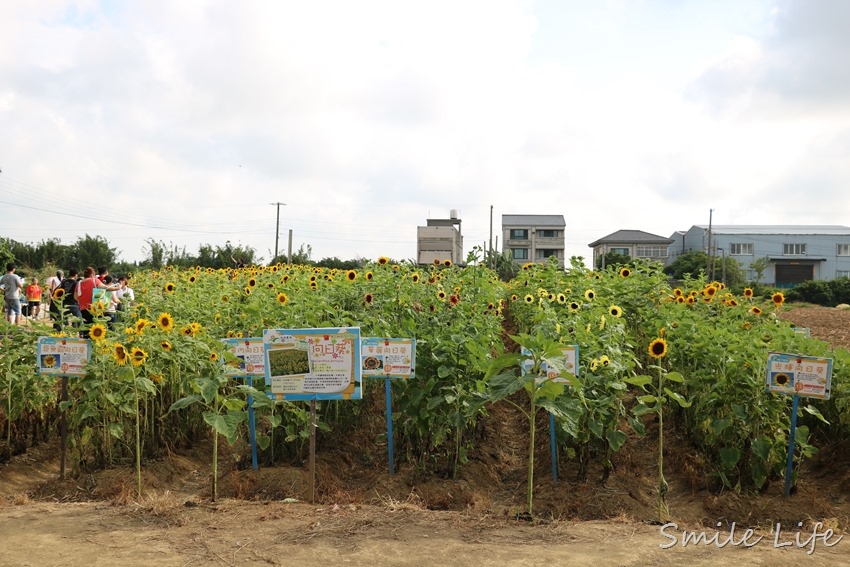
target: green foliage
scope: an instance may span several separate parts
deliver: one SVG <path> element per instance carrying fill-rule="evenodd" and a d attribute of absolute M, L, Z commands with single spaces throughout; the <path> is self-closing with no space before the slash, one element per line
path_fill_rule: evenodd
<path fill-rule="evenodd" d="M 850 304 L 850 278 L 842 277 L 827 281 L 820 280 L 816 281 L 811 280 L 803 282 L 797 285 L 786 294 L 786 299 L 790 301 L 805 302 L 819 305 L 832 307 L 840 304 Z"/>
<path fill-rule="evenodd" d="M 614 251 L 610 251 L 596 259 L 596 269 L 602 270 L 603 269 L 618 269 L 623 266 L 631 266 L 631 257 L 626 254 L 621 254 Z"/>

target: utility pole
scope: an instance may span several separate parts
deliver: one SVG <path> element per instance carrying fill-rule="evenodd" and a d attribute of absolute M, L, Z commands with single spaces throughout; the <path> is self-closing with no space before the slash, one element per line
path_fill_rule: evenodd
<path fill-rule="evenodd" d="M 491 269 L 494 268 L 493 251 L 493 204 L 490 207 L 490 229 L 488 259 L 488 265 Z"/>
<path fill-rule="evenodd" d="M 286 203 L 276 202 L 270 204 L 277 207 L 276 224 L 275 244 L 274 255 L 274 262 L 277 262 L 278 255 L 279 233 L 280 205 L 286 206 Z"/>
<path fill-rule="evenodd" d="M 711 239 L 712 225 L 712 217 L 713 209 L 710 209 L 710 215 L 708 233 L 707 251 L 707 255 L 706 276 L 709 282 L 713 280 L 712 259 Z"/>

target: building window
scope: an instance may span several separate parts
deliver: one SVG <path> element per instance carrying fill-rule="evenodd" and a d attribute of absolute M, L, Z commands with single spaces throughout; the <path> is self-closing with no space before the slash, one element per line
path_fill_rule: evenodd
<path fill-rule="evenodd" d="M 845 277 L 850 278 L 850 270 L 836 270 L 836 278 L 841 278 Z"/>
<path fill-rule="evenodd" d="M 630 248 L 613 247 L 609 249 L 609 253 L 613 253 L 625 256 L 630 256 Z"/>
<path fill-rule="evenodd" d="M 731 243 L 729 248 L 730 252 L 730 255 L 746 255 L 750 256 L 754 254 L 754 247 L 753 243 Z"/>
<path fill-rule="evenodd" d="M 546 229 L 548 230 L 540 230 L 538 231 L 538 235 L 539 237 L 550 238 L 555 238 L 559 236 L 559 231 L 557 230 L 550 230 Z"/>
<path fill-rule="evenodd" d="M 838 244 L 837 247 L 837 255 L 840 256 L 850 256 L 850 243 L 846 244 Z"/>
<path fill-rule="evenodd" d="M 783 255 L 806 255 L 806 243 L 797 243 L 793 244 L 783 244 Z"/>
<path fill-rule="evenodd" d="M 545 259 L 553 256 L 558 257 L 558 250 L 554 249 L 537 249 L 537 259 Z"/>
<path fill-rule="evenodd" d="M 528 248 L 513 248 L 511 251 L 513 260 L 524 260 L 528 259 Z"/>
<path fill-rule="evenodd" d="M 528 229 L 511 229 L 508 237 L 512 240 L 528 240 Z"/>
<path fill-rule="evenodd" d="M 644 258 L 667 258 L 667 246 L 636 246 L 636 253 L 637 257 Z"/>

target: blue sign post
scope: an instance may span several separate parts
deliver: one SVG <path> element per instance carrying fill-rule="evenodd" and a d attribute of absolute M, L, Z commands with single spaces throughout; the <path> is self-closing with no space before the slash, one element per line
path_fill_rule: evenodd
<path fill-rule="evenodd" d="M 541 375 L 540 380 L 550 380 L 566 384 L 572 384 L 568 376 L 578 377 L 578 365 L 579 349 L 578 345 L 564 345 L 561 351 L 564 358 L 561 362 L 566 375 L 563 375 L 559 372 L 553 369 L 548 368 L 547 364 L 543 362 L 540 369 Z M 552 467 L 552 474 L 553 482 L 557 481 L 558 477 L 558 461 L 556 437 L 556 422 L 553 414 L 549 411 L 550 449 Z M 523 355 L 530 355 L 530 351 L 524 347 L 521 351 Z M 524 364 L 522 370 L 523 375 L 529 370 Z"/>
<path fill-rule="evenodd" d="M 362 374 L 364 378 L 368 377 L 385 378 L 385 397 L 387 428 L 388 460 L 388 469 L 390 475 L 394 474 L 394 449 L 392 415 L 392 401 L 391 382 L 392 378 L 410 379 L 415 375 L 415 339 L 409 338 L 363 338 L 361 342 L 362 364 Z"/>
<path fill-rule="evenodd" d="M 796 437 L 797 416 L 799 408 L 799 400 L 800 396 L 828 400 L 831 391 L 832 359 L 783 353 L 769 353 L 767 367 L 766 388 L 768 392 L 784 394 L 793 396 L 789 434 L 789 445 L 786 463 L 784 496 L 790 496 L 793 472 L 793 461 Z"/>

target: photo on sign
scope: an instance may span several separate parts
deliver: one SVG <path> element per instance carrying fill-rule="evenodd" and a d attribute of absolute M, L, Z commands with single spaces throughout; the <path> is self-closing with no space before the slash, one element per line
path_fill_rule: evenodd
<path fill-rule="evenodd" d="M 382 357 L 372 356 L 367 356 L 363 358 L 362 369 L 371 372 L 373 372 L 381 370 L 383 366 L 383 362 Z"/>
<path fill-rule="evenodd" d="M 53 369 L 59 367 L 61 363 L 61 356 L 57 354 L 46 354 L 41 356 L 41 368 L 49 369 Z"/>
<path fill-rule="evenodd" d="M 793 373 L 783 372 L 770 372 L 771 388 L 775 389 L 792 390 L 794 389 L 794 377 Z"/>
<path fill-rule="evenodd" d="M 268 351 L 268 356 L 270 367 L 270 374 L 273 376 L 295 376 L 308 374 L 310 371 L 309 353 L 305 350 L 295 349 L 273 349 Z"/>

